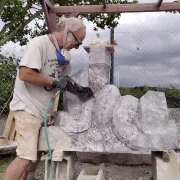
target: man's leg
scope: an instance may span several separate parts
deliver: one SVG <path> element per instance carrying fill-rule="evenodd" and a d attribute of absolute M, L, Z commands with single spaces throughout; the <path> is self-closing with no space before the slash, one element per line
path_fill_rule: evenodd
<path fill-rule="evenodd" d="M 5 180 L 19 180 L 23 173 L 31 162 L 32 161 L 24 159 L 17 157 L 16 156 L 16 160 L 15 158 L 8 167 L 6 171 Z"/>
<path fill-rule="evenodd" d="M 20 169 L 22 170 L 20 176 L 25 172 L 27 172 L 29 168 L 32 169 L 36 169 L 31 167 L 34 165 L 31 165 L 32 163 L 37 161 L 37 152 L 38 140 L 39 132 L 42 122 L 42 121 L 35 117 L 23 111 L 18 111 L 14 113 L 15 123 L 16 131 L 16 135 L 17 147 L 16 151 L 17 155 L 19 158 L 24 160 L 24 162 L 29 162 L 27 163 L 22 163 L 23 168 Z M 20 165 L 21 162 L 17 160 L 16 163 L 17 169 L 14 170 L 17 171 L 19 170 L 17 170 Z M 23 178 L 25 180 L 27 179 L 25 175 Z M 16 165 L 12 166 L 13 167 Z M 15 179 L 10 179 L 13 180 Z"/>
<path fill-rule="evenodd" d="M 29 180 L 27 179 L 31 179 L 35 176 L 35 172 L 38 165 L 40 161 L 42 154 L 43 153 L 38 151 L 37 156 L 37 161 L 35 162 L 31 162 L 28 166 L 23 175 L 23 179 L 27 180 L 25 179 Z"/>
<path fill-rule="evenodd" d="M 28 167 L 27 166 L 27 171 L 32 172 L 34 172 L 36 169 L 39 163 L 41 158 L 42 152 L 38 152 L 37 159 L 37 161 L 35 162 L 30 163 Z"/>

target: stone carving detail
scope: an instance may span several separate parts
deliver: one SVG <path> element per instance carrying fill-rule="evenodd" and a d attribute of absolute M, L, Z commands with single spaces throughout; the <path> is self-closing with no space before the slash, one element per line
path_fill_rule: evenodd
<path fill-rule="evenodd" d="M 93 108 L 92 112 L 93 116 L 93 120 L 96 127 L 99 128 L 103 127 L 105 128 L 112 125 L 113 113 L 114 108 L 116 103 L 119 99 L 120 98 L 120 94 L 118 88 L 112 85 L 107 85 L 97 94 L 95 102 Z"/>
<path fill-rule="evenodd" d="M 87 152 L 97 151 L 98 152 L 112 152 L 116 153 L 121 152 L 128 152 L 136 150 L 145 151 L 172 150 L 178 146 L 178 133 L 177 128 L 173 120 L 169 117 L 169 113 L 166 101 L 165 94 L 161 92 L 157 92 L 149 91 L 139 99 L 130 95 L 122 96 L 121 95 L 118 88 L 113 85 L 108 85 L 109 81 L 110 64 L 110 52 L 104 47 L 93 47 L 90 47 L 89 69 L 80 70 L 71 77 L 81 85 L 91 87 L 95 94 L 95 98 L 89 100 L 84 102 L 73 94 L 66 92 L 64 100 L 64 111 L 58 112 L 55 119 L 56 120 L 55 124 L 72 139 L 69 150 L 75 150 Z"/>
<path fill-rule="evenodd" d="M 100 45 L 108 45 L 109 44 L 108 41 L 100 38 L 100 33 L 96 33 L 96 36 L 92 37 L 90 45 L 97 45 L 95 46 Z"/>
<path fill-rule="evenodd" d="M 61 111 L 59 114 L 59 120 L 60 118 L 59 124 L 55 124 L 58 125 L 64 130 L 64 131 L 70 135 L 75 134 L 73 133 L 78 133 L 82 132 L 86 130 L 91 126 L 92 118 L 92 108 L 94 103 L 94 99 L 92 99 L 88 101 L 84 103 L 83 103 L 81 107 L 82 109 L 81 114 L 80 112 L 78 119 L 76 115 L 75 117 L 74 114 L 71 114 L 67 112 Z"/>
<path fill-rule="evenodd" d="M 95 93 L 99 92 L 102 88 L 108 84 L 109 76 L 110 67 L 108 65 L 104 64 L 98 64 L 96 65 L 90 65 L 89 68 L 89 86 L 93 91 Z"/>
<path fill-rule="evenodd" d="M 136 127 L 137 117 L 137 112 L 139 103 L 138 99 L 132 96 L 128 95 L 120 98 L 119 97 L 118 103 L 117 103 L 113 113 L 113 128 L 117 138 L 122 142 L 126 144 L 130 144 L 133 138 L 137 136 L 139 132 L 137 126 Z"/>
<path fill-rule="evenodd" d="M 113 116 L 113 123 L 114 131 L 118 139 L 127 145 L 131 149 L 147 151 L 154 150 L 161 150 L 170 149 L 177 146 L 178 138 L 177 140 L 178 135 L 176 126 L 174 122 L 169 118 L 168 113 L 169 113 L 166 102 L 165 94 L 161 92 L 148 91 L 144 96 L 142 96 L 140 100 L 132 96 L 126 95 L 128 96 L 121 97 L 119 101 L 116 105 Z"/>

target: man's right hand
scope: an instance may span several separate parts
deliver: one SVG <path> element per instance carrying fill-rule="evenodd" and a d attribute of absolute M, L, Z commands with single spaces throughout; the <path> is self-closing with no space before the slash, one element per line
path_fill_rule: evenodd
<path fill-rule="evenodd" d="M 75 94 L 81 98 L 85 99 L 84 100 L 94 95 L 93 91 L 88 87 L 84 87 L 75 82 L 73 79 L 68 76 L 61 76 L 59 80 L 55 79 L 53 79 L 53 83 L 52 86 L 53 88 L 57 88 L 63 90 L 65 90 L 74 94 Z"/>
<path fill-rule="evenodd" d="M 62 76 L 58 79 L 53 78 L 52 86 L 55 90 L 57 88 L 62 90 L 66 90 L 66 88 L 69 81 L 70 83 L 71 79 L 69 76 Z"/>

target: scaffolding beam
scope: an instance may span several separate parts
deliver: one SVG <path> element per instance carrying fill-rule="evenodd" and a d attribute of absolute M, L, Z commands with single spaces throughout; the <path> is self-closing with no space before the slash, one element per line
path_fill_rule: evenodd
<path fill-rule="evenodd" d="M 44 0 L 46 4 L 49 8 L 53 8 L 53 6 L 49 0 Z"/>
<path fill-rule="evenodd" d="M 157 7 L 157 3 L 149 3 L 131 4 L 106 4 L 106 8 L 105 9 L 103 5 L 94 5 L 76 6 L 59 6 L 51 8 L 50 11 L 51 13 L 62 14 L 66 14 L 77 13 L 81 14 L 98 13 L 122 13 L 145 12 L 152 12 L 167 11 L 171 11 L 180 10 L 180 3 L 176 2 L 171 2 L 173 3 L 162 3 L 160 7 Z"/>
<path fill-rule="evenodd" d="M 56 25 L 56 13 L 50 12 L 50 9 L 54 7 L 53 6 L 49 1 L 50 0 L 39 0 L 42 6 L 44 12 L 47 25 L 49 33 L 53 33 L 51 32 L 55 31 Z"/>

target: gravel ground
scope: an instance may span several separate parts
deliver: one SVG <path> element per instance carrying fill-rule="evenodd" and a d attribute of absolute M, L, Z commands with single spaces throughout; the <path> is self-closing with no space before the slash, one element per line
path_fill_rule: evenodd
<path fill-rule="evenodd" d="M 150 180 L 151 174 L 151 166 L 144 166 L 146 165 L 140 166 L 123 166 L 115 165 L 107 163 L 105 163 L 105 179 L 108 180 Z M 82 167 L 91 166 L 92 166 L 92 164 L 78 163 L 77 161 L 76 166 L 77 174 L 75 175 L 78 175 Z"/>
<path fill-rule="evenodd" d="M 144 166 L 146 165 L 140 166 L 124 166 L 114 165 L 107 163 L 105 163 L 105 179 L 108 180 L 150 180 L 151 174 L 151 166 Z M 9 164 L 15 157 L 15 155 L 11 155 L 7 156 L 0 156 L 0 180 L 3 180 L 6 169 Z M 43 180 L 44 178 L 44 170 L 45 172 L 44 165 L 44 161 L 41 161 L 41 162 L 38 166 L 36 173 L 36 177 L 40 179 L 38 180 Z M 83 167 L 89 166 L 93 166 L 92 164 L 82 163 L 76 162 L 75 168 L 76 170 L 76 179 L 78 175 L 82 168 Z"/>

